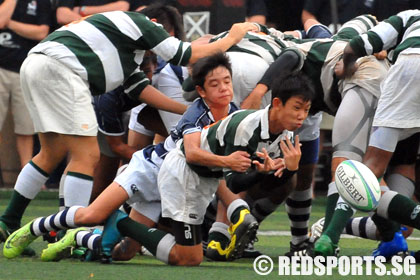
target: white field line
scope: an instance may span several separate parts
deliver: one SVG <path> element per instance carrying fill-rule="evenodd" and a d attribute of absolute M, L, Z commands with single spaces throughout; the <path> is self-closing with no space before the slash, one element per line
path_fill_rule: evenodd
<path fill-rule="evenodd" d="M 258 231 L 258 235 L 267 236 L 291 236 L 290 231 L 260 231 L 262 230 Z M 343 234 L 342 233 L 341 238 L 346 238 L 351 239 L 358 238 L 360 237 L 353 236 L 351 235 Z M 420 240 L 420 237 L 408 237 L 408 240 Z"/>

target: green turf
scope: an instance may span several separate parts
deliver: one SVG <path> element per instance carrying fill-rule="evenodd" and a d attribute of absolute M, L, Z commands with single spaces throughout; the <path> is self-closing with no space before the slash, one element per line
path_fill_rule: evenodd
<path fill-rule="evenodd" d="M 253 259 L 242 259 L 229 263 L 218 263 L 205 261 L 198 267 L 173 267 L 165 265 L 151 257 L 139 256 L 128 262 L 116 262 L 110 265 L 104 265 L 97 263 L 87 263 L 74 259 L 63 260 L 58 263 L 44 263 L 40 261 L 39 256 L 41 250 L 47 246 L 40 237 L 31 245 L 37 252 L 38 256 L 31 258 L 19 257 L 10 261 L 2 257 L 2 244 L 0 251 L 0 279 L 117 279 L 121 280 L 130 279 L 146 279 L 155 280 L 160 279 L 181 280 L 194 279 L 242 279 L 312 279 L 316 276 L 279 276 L 277 264 L 269 276 L 258 276 L 253 269 Z M 26 223 L 36 217 L 54 213 L 57 209 L 57 193 L 42 192 L 30 205 L 27 210 L 23 222 Z M 289 250 L 290 237 L 280 236 L 259 236 L 259 240 L 255 247 L 275 260 Z M 376 246 L 377 242 L 359 239 L 342 239 L 340 243 L 341 255 L 369 255 L 372 249 Z M 285 215 L 284 206 L 282 206 L 262 224 L 259 229 L 264 231 L 273 230 L 289 230 L 287 215 Z M 311 223 L 323 216 L 325 201 L 323 197 L 315 199 L 312 212 Z M 0 191 L 0 214 L 4 211 L 11 193 Z M 347 279 L 377 279 L 379 276 L 351 276 Z M 413 249 L 420 249 L 420 241 L 409 241 L 409 247 Z M 341 279 L 345 276 L 339 276 L 336 269 L 328 279 Z M 381 279 L 390 279 L 396 276 L 382 276 Z M 417 274 L 420 275 L 420 264 L 416 269 Z M 420 237 L 419 233 L 415 232 L 413 236 Z M 406 280 L 406 276 L 401 276 Z"/>

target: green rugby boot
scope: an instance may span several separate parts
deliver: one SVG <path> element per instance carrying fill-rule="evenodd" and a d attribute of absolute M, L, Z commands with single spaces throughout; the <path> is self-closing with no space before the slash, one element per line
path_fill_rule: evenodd
<path fill-rule="evenodd" d="M 7 258 L 11 259 L 16 257 L 22 254 L 25 249 L 26 248 L 27 248 L 29 244 L 33 242 L 33 241 L 38 237 L 31 234 L 30 228 L 33 222 L 34 221 L 32 221 L 27 224 L 10 235 L 5 242 L 3 250 L 3 255 Z"/>
<path fill-rule="evenodd" d="M 68 230 L 67 231 L 63 238 L 56 242 L 48 244 L 48 247 L 42 251 L 41 258 L 42 261 L 58 261 L 66 257 L 70 257 L 76 245 L 76 241 L 75 237 L 78 232 L 84 230 L 88 230 L 85 228 L 78 228 L 74 229 Z"/>

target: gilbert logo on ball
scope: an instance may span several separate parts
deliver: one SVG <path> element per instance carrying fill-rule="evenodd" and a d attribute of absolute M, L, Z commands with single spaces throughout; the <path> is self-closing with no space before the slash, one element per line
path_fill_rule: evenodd
<path fill-rule="evenodd" d="M 368 212 L 374 210 L 378 205 L 381 194 L 380 186 L 376 177 L 370 169 L 361 162 L 350 160 L 346 160 L 339 164 L 336 170 L 335 179 L 337 189 L 341 197 L 354 208 L 359 210 Z"/>

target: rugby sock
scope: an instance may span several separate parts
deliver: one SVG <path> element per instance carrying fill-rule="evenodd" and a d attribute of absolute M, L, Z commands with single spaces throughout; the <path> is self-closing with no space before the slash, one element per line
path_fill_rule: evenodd
<path fill-rule="evenodd" d="M 267 197 L 266 198 L 262 198 L 255 201 L 251 210 L 251 214 L 255 217 L 258 222 L 258 223 L 262 222 L 265 218 L 275 211 L 281 203 L 277 204 L 273 202 Z"/>
<path fill-rule="evenodd" d="M 414 227 L 420 230 L 420 206 L 410 199 L 393 191 L 388 191 L 383 194 L 380 200 L 379 204 L 377 208 L 377 214 L 382 217 L 388 219 L 393 220 L 402 224 Z"/>
<path fill-rule="evenodd" d="M 0 218 L 10 229 L 16 229 L 20 227 L 21 220 L 24 212 L 31 201 L 39 192 L 44 184 L 47 180 L 49 175 L 35 164 L 31 161 L 25 165 L 18 176 L 12 196 L 7 208 L 4 213 Z"/>
<path fill-rule="evenodd" d="M 76 205 L 88 206 L 92 190 L 93 184 L 93 178 L 87 175 L 75 172 L 71 172 L 69 171 L 66 175 L 64 183 L 64 192 L 65 206 L 68 207 Z"/>
<path fill-rule="evenodd" d="M 228 244 L 229 244 L 230 240 L 230 235 L 228 231 L 229 226 L 223 223 L 219 222 L 214 222 L 210 230 L 209 231 L 209 235 L 208 240 L 209 242 L 213 240 L 219 242 L 221 246 L 222 249 L 225 249 Z"/>
<path fill-rule="evenodd" d="M 311 211 L 312 197 L 312 189 L 311 188 L 301 191 L 293 191 L 286 200 L 286 211 L 288 215 L 290 223 L 292 236 L 291 241 L 292 244 L 296 245 L 308 239 L 308 232 L 309 220 Z"/>
<path fill-rule="evenodd" d="M 59 210 L 61 211 L 65 209 L 64 191 L 64 184 L 66 176 L 66 174 L 62 174 L 59 185 Z"/>
<path fill-rule="evenodd" d="M 335 182 L 331 182 L 328 186 L 327 203 L 326 207 L 325 214 L 324 226 L 323 231 L 327 228 L 333 216 L 334 212 L 334 210 L 336 207 L 339 196 L 336 186 Z"/>
<path fill-rule="evenodd" d="M 94 234 L 89 231 L 83 230 L 78 232 L 77 232 L 75 237 L 77 245 L 80 246 L 93 250 L 97 250 L 100 248 L 101 244 L 101 235 L 99 234 Z"/>
<path fill-rule="evenodd" d="M 163 231 L 159 230 L 155 228 L 150 228 L 145 225 L 136 222 L 128 217 L 122 219 L 117 223 L 117 227 L 121 234 L 124 236 L 130 237 L 142 244 L 145 247 L 154 255 L 164 262 L 168 262 L 158 257 L 157 252 L 159 250 L 159 246 L 168 246 L 171 239 L 170 237 L 165 237 L 168 235 L 172 237 L 175 245 L 175 240 L 173 236 Z M 168 251 L 163 249 L 165 248 L 160 248 L 160 250 L 165 252 Z M 168 255 L 171 249 L 173 245 L 169 248 Z M 163 241 L 162 245 L 159 244 Z M 165 258 L 161 256 L 161 254 L 160 257 Z"/>
<path fill-rule="evenodd" d="M 335 244 L 337 244 L 339 240 L 341 234 L 346 226 L 346 225 L 348 221 L 354 213 L 355 211 L 346 203 L 340 198 L 337 202 L 337 205 L 335 209 L 334 214 L 330 222 L 330 223 L 326 229 L 323 233 L 324 234 L 330 237 L 331 241 Z M 324 228 L 325 230 L 325 225 Z"/>
<path fill-rule="evenodd" d="M 413 196 L 415 189 L 415 184 L 413 181 L 406 177 L 402 175 L 397 173 L 394 173 L 387 176 L 386 181 L 392 191 L 394 191 L 409 198 Z"/>
<path fill-rule="evenodd" d="M 401 225 L 399 223 L 383 218 L 376 213 L 372 216 L 372 220 L 375 224 L 379 232 L 381 240 L 386 242 L 391 241 L 394 237 L 395 233 L 399 231 L 401 229 Z"/>
<path fill-rule="evenodd" d="M 240 199 L 236 199 L 229 204 L 227 211 L 227 216 L 231 223 L 233 224 L 237 223 L 240 217 L 240 212 L 245 209 L 249 209 L 249 207 L 247 203 L 244 200 Z"/>
<path fill-rule="evenodd" d="M 69 229 L 78 227 L 74 222 L 75 214 L 78 209 L 83 207 L 81 206 L 74 206 L 69 208 L 52 215 L 46 217 L 42 217 L 35 219 L 31 225 L 30 229 L 32 234 L 36 236 L 40 236 L 53 230 L 57 231 L 61 229 Z"/>
<path fill-rule="evenodd" d="M 343 234 L 347 234 L 373 240 L 378 240 L 378 239 L 376 235 L 377 228 L 371 217 L 356 217 L 349 220 L 343 232 Z"/>

